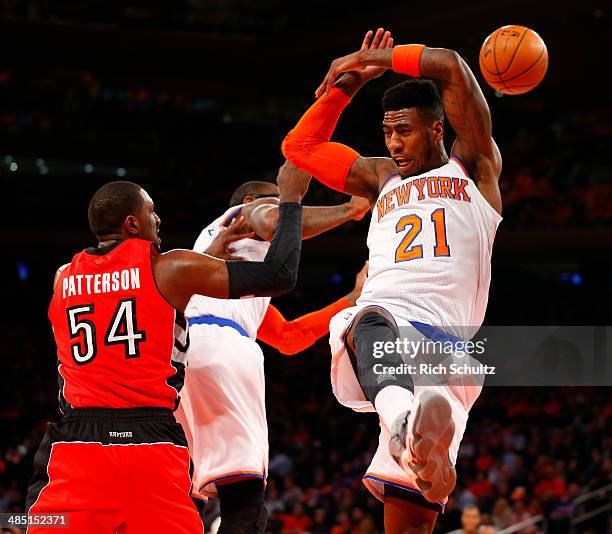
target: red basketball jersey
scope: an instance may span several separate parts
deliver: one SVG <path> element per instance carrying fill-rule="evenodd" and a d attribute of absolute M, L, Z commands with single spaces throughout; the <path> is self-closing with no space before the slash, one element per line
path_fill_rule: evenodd
<path fill-rule="evenodd" d="M 49 314 L 58 350 L 59 400 L 62 411 L 72 408 L 95 407 L 117 408 L 158 407 L 175 409 L 178 403 L 178 393 L 183 383 L 186 351 L 188 344 L 187 324 L 183 315 L 172 307 L 159 293 L 153 276 L 151 257 L 159 253 L 151 242 L 134 238 L 117 242 L 105 248 L 89 248 L 75 255 L 71 263 L 62 270 L 58 278 L 49 309 Z"/>

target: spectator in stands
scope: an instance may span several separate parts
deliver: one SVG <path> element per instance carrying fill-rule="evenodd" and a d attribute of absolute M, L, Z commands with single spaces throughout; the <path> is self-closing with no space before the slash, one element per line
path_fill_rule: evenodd
<path fill-rule="evenodd" d="M 462 528 L 448 533 L 449 534 L 479 534 L 479 527 L 481 523 L 481 517 L 479 508 L 474 505 L 468 505 L 462 510 L 461 521 Z"/>

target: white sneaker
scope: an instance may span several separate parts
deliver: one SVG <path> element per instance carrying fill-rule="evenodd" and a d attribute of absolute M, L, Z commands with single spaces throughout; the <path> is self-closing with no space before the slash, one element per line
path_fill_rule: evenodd
<path fill-rule="evenodd" d="M 456 471 L 450 460 L 448 452 L 454 436 L 455 428 L 450 404 L 444 396 L 432 391 L 426 391 L 417 397 L 411 411 L 399 416 L 393 426 L 390 447 L 391 454 L 397 460 L 398 450 L 396 438 L 405 438 L 405 443 L 398 463 L 405 470 L 410 470 L 417 475 L 416 483 L 426 499 L 433 503 L 441 502 L 452 492 L 456 484 Z"/>

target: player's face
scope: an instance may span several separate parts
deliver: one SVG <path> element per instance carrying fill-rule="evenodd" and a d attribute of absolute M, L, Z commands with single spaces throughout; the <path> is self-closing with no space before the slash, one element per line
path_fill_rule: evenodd
<path fill-rule="evenodd" d="M 432 126 L 425 123 L 415 107 L 393 111 L 387 111 L 384 116 L 383 123 L 383 130 L 387 147 L 402 176 L 406 177 L 420 174 L 429 169 L 428 165 L 431 160 L 435 145 L 436 139 Z"/>
<path fill-rule="evenodd" d="M 159 228 L 161 221 L 157 214 L 155 212 L 153 201 L 146 191 L 141 190 L 141 194 L 143 198 L 143 202 L 141 206 L 141 210 L 138 218 L 140 227 L 139 232 L 139 237 L 143 239 L 151 241 L 159 246 L 161 244 L 161 240 L 159 236 Z"/>

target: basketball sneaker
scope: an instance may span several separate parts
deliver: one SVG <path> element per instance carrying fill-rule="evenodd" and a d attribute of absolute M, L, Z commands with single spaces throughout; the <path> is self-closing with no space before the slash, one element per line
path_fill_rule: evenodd
<path fill-rule="evenodd" d="M 456 483 L 456 472 L 448 453 L 454 435 L 455 427 L 452 417 L 451 406 L 445 397 L 433 391 L 425 391 L 417 397 L 411 410 L 399 415 L 392 425 L 389 449 L 391 455 L 402 469 L 414 472 L 417 476 L 416 482 L 419 489 L 428 501 L 435 503 L 444 501 L 453 490 Z"/>

